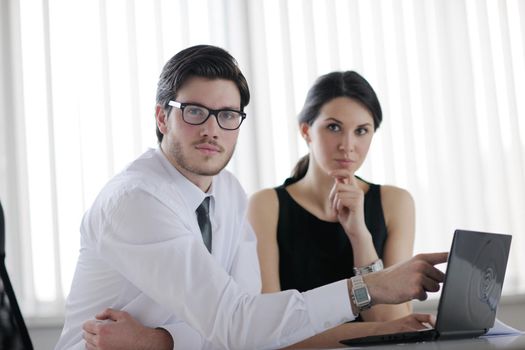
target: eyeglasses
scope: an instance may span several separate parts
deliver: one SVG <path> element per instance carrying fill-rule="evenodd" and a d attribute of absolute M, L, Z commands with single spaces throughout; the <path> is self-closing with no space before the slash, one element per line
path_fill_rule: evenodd
<path fill-rule="evenodd" d="M 192 103 L 182 103 L 170 100 L 168 105 L 181 109 L 182 113 L 182 117 L 185 122 L 192 125 L 200 125 L 206 122 L 211 115 L 214 115 L 218 124 L 222 129 L 229 130 L 234 130 L 238 129 L 246 117 L 246 113 L 240 111 L 228 109 L 213 110 L 198 104 Z"/>

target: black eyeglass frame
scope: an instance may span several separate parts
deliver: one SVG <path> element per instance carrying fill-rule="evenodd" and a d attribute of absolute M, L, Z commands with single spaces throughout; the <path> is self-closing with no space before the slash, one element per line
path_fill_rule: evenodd
<path fill-rule="evenodd" d="M 246 117 L 246 113 L 245 112 L 233 109 L 222 109 L 214 110 L 200 104 L 196 103 L 184 103 L 176 101 L 170 100 L 168 103 L 169 106 L 177 108 L 182 111 L 182 118 L 185 123 L 192 125 L 201 125 L 205 123 L 213 114 L 216 119 L 217 123 L 221 129 L 228 130 L 235 130 L 239 129 L 243 122 Z M 184 117 L 184 109 L 188 106 L 195 106 L 203 109 L 208 111 L 208 115 L 202 122 L 198 123 L 191 123 L 187 121 Z M 222 126 L 219 120 L 218 116 L 220 112 L 234 112 L 240 114 L 241 120 L 236 128 L 226 128 Z"/>

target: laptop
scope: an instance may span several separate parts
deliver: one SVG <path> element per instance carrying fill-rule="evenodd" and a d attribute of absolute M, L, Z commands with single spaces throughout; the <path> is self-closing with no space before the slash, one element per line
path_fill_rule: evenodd
<path fill-rule="evenodd" d="M 418 342 L 447 339 L 474 338 L 485 334 L 494 324 L 497 308 L 500 298 L 507 264 L 511 241 L 510 235 L 461 230 L 456 230 L 454 236 L 449 256 L 445 279 L 442 290 L 437 313 L 435 328 L 419 331 L 379 335 L 342 340 L 342 344 L 350 346 L 358 346 Z"/>

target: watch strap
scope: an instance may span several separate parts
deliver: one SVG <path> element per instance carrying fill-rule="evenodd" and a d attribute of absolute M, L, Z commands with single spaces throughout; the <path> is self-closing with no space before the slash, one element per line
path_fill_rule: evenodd
<path fill-rule="evenodd" d="M 372 263 L 372 264 L 362 267 L 353 267 L 354 275 L 363 275 L 374 272 L 382 270 L 384 267 L 383 263 L 381 259 L 377 259 L 377 260 Z"/>

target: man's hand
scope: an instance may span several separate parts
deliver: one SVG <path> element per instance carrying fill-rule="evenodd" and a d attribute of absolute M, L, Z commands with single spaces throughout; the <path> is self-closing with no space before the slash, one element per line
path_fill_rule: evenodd
<path fill-rule="evenodd" d="M 427 297 L 427 292 L 435 292 L 439 291 L 440 287 L 439 283 L 443 282 L 445 274 L 441 271 L 433 266 L 437 264 L 446 262 L 449 253 L 446 252 L 442 253 L 419 254 L 406 261 L 392 266 L 384 270 L 368 274 L 363 277 L 372 299 L 372 304 L 397 304 L 409 301 L 413 299 L 425 300 Z"/>
<path fill-rule="evenodd" d="M 173 350 L 173 340 L 170 334 L 164 329 L 156 329 L 145 327 L 126 312 L 110 309 L 106 309 L 101 313 L 96 315 L 96 320 L 91 320 L 84 323 L 83 328 L 84 332 L 83 336 L 86 342 L 86 349 L 91 350 L 137 350 L 160 349 Z"/>
<path fill-rule="evenodd" d="M 391 321 L 383 322 L 379 322 L 375 334 L 379 335 L 384 334 L 390 334 L 395 333 L 416 331 L 429 328 L 435 326 L 435 316 L 428 314 L 420 314 L 414 313 L 401 318 L 396 319 Z"/>

